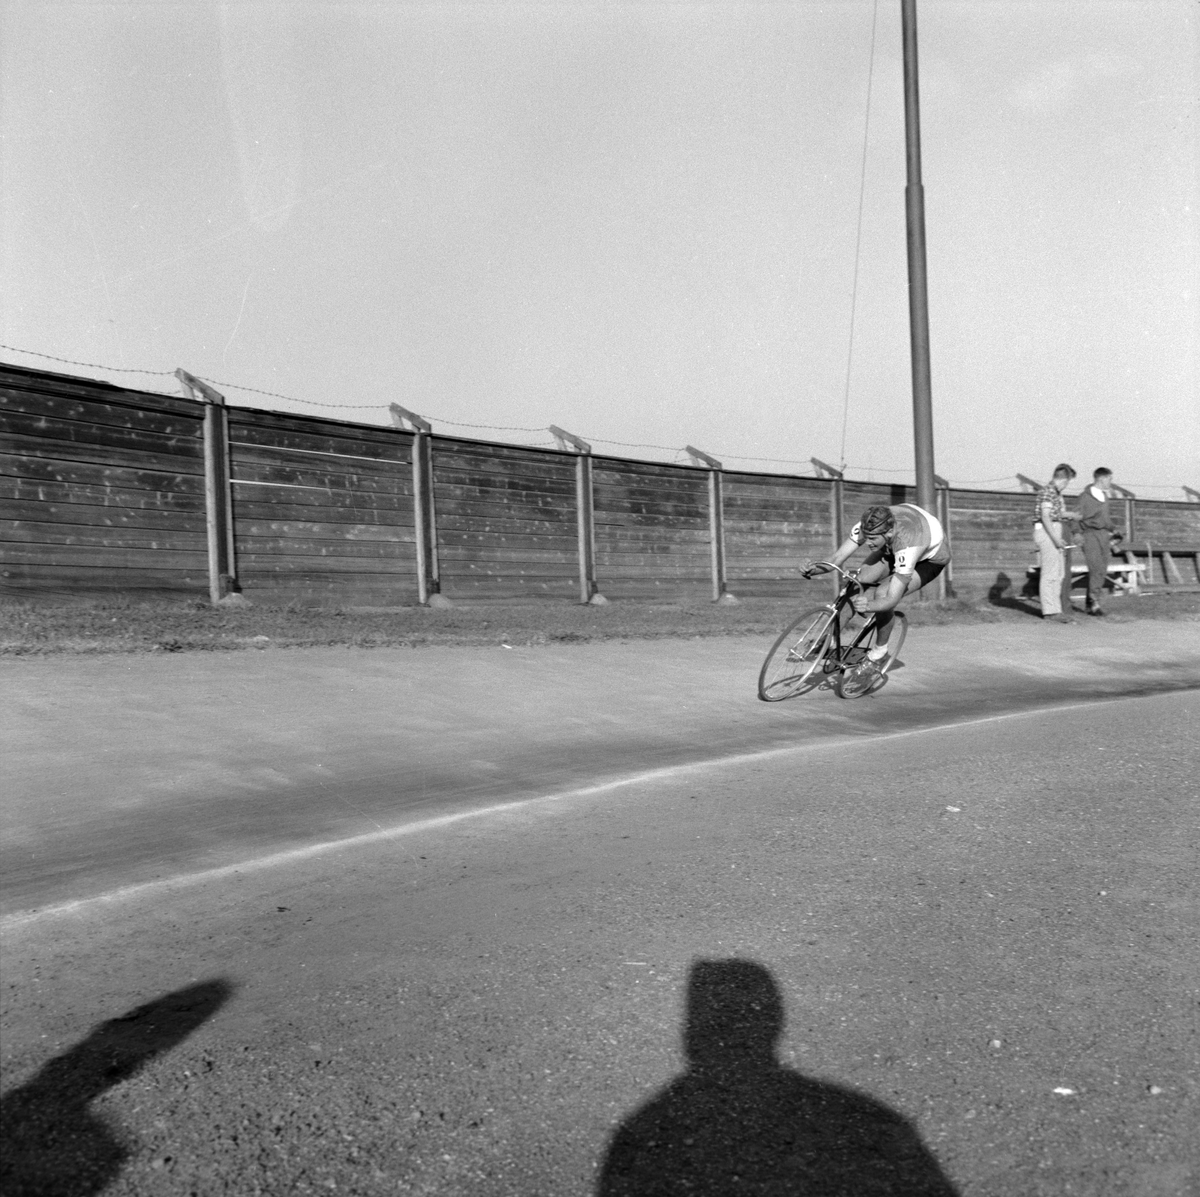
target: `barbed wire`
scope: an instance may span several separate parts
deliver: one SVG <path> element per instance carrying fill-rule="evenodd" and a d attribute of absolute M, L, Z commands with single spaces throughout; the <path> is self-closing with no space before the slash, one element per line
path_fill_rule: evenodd
<path fill-rule="evenodd" d="M 675 446 L 667 446 L 654 444 L 621 442 L 580 434 L 582 439 L 590 443 L 613 445 L 618 447 L 641 448 L 647 448 L 676 453 L 685 452 L 682 448 Z"/>
<path fill-rule="evenodd" d="M 523 432 L 530 433 L 547 431 L 545 427 L 528 427 L 502 426 L 461 422 L 443 419 L 439 417 L 429 417 L 437 420 L 438 423 L 445 424 L 452 426 L 485 430 Z"/>
<path fill-rule="evenodd" d="M 5 344 L 0 344 L 0 349 L 4 349 L 62 363 L 115 372 L 148 375 L 158 375 L 173 376 L 173 371 L 159 371 L 131 368 L 121 368 L 95 363 L 86 362 L 68 359 L 25 349 Z"/>
<path fill-rule="evenodd" d="M 385 404 L 380 403 L 359 405 L 351 404 L 333 404 L 310 400 L 304 400 L 291 396 L 213 379 L 206 376 L 196 375 L 202 380 L 216 386 L 282 399 L 300 404 L 332 410 L 378 410 L 386 408 Z"/>
<path fill-rule="evenodd" d="M 388 405 L 381 403 L 369 404 L 325 403 L 196 375 L 202 380 L 214 386 L 280 399 L 301 405 L 337 411 L 385 411 Z M 117 367 L 71 359 L 0 343 L 0 349 L 66 364 L 117 373 L 165 377 L 175 377 L 175 371 Z M 547 430 L 541 427 L 506 426 L 461 422 L 429 416 L 430 421 L 455 427 L 491 431 L 539 433 Z M 677 459 L 687 451 L 682 447 L 648 443 L 622 442 L 599 437 L 581 436 L 587 442 L 626 448 L 651 449 L 673 453 Z M 806 466 L 811 464 L 811 458 L 780 458 L 757 455 L 722 454 L 718 457 L 723 461 L 753 461 Z M 864 472 L 869 474 L 912 475 L 913 469 L 849 465 L 844 469 Z M 1172 491 L 1182 489 L 1177 485 L 1128 482 L 1129 487 L 1144 491 Z M 986 485 L 995 482 L 1010 481 L 1016 475 L 1005 475 L 1000 477 L 978 480 L 949 480 L 958 486 Z M 527 447 L 557 448 L 556 441 L 538 441 Z"/>

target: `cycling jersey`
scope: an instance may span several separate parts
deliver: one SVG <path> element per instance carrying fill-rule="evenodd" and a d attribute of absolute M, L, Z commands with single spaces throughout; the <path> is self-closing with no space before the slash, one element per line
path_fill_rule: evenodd
<path fill-rule="evenodd" d="M 906 578 L 914 574 L 918 561 L 927 561 L 933 564 L 947 564 L 950 556 L 943 527 L 934 515 L 914 504 L 902 504 L 888 508 L 895 520 L 895 526 L 883 550 L 884 554 L 893 564 L 893 573 Z M 861 546 L 866 540 L 859 521 L 851 530 L 850 537 Z"/>

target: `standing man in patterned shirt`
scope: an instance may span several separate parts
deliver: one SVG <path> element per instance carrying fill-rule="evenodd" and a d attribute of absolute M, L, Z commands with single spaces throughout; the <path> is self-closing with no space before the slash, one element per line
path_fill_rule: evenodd
<path fill-rule="evenodd" d="M 1039 491 L 1036 502 L 1033 533 L 1040 564 L 1039 593 L 1042 619 L 1062 623 L 1074 622 L 1062 611 L 1062 588 L 1065 571 L 1065 551 L 1076 546 L 1067 544 L 1063 537 L 1064 503 L 1062 493 L 1077 473 L 1068 463 L 1060 463 L 1056 467 L 1051 481 Z"/>
<path fill-rule="evenodd" d="M 1122 536 L 1116 532 L 1109 508 L 1109 489 L 1112 483 L 1112 471 L 1103 466 L 1094 471 L 1093 484 L 1082 492 L 1079 501 L 1079 510 L 1083 549 L 1089 572 L 1087 606 L 1088 613 L 1093 616 L 1103 616 L 1104 612 L 1100 604 L 1113 542 Z"/>

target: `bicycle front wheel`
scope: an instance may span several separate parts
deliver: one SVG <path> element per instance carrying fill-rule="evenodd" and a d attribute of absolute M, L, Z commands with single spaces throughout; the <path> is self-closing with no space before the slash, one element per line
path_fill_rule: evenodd
<path fill-rule="evenodd" d="M 762 701 L 780 701 L 814 688 L 824 678 L 823 661 L 832 643 L 832 631 L 836 615 L 835 609 L 825 606 L 806 611 L 782 632 L 767 655 L 759 675 L 758 694 Z"/>
<path fill-rule="evenodd" d="M 887 646 L 889 652 L 878 669 L 868 668 L 868 651 L 877 644 L 877 627 L 874 619 L 865 625 L 845 651 L 845 667 L 837 678 L 837 692 L 844 699 L 854 699 L 879 689 L 884 683 L 887 674 L 898 657 L 907 632 L 907 620 L 903 613 L 895 612 Z"/>

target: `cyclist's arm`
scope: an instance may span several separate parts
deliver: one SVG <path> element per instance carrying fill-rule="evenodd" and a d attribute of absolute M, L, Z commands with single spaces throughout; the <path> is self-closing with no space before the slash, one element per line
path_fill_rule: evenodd
<path fill-rule="evenodd" d="M 853 555 L 861 546 L 853 537 L 848 537 L 829 560 L 834 564 L 841 567 L 847 559 Z"/>
<path fill-rule="evenodd" d="M 864 605 L 863 611 L 881 613 L 891 611 L 900 603 L 907 591 L 908 583 L 912 575 L 904 575 L 893 573 L 890 577 L 886 588 L 881 595 L 877 589 L 875 598 Z"/>
<path fill-rule="evenodd" d="M 886 585 L 877 588 L 873 599 L 859 606 L 856 602 L 856 608 L 863 612 L 887 613 L 896 608 L 906 594 L 910 583 L 915 573 L 917 562 L 921 560 L 931 547 L 929 543 L 920 543 L 905 547 L 896 552 L 894 567 Z"/>
<path fill-rule="evenodd" d="M 839 568 L 861 545 L 851 536 L 827 559 Z M 812 562 L 801 571 L 806 577 L 815 574 L 829 573 L 828 569 L 822 567 L 821 563 Z"/>

